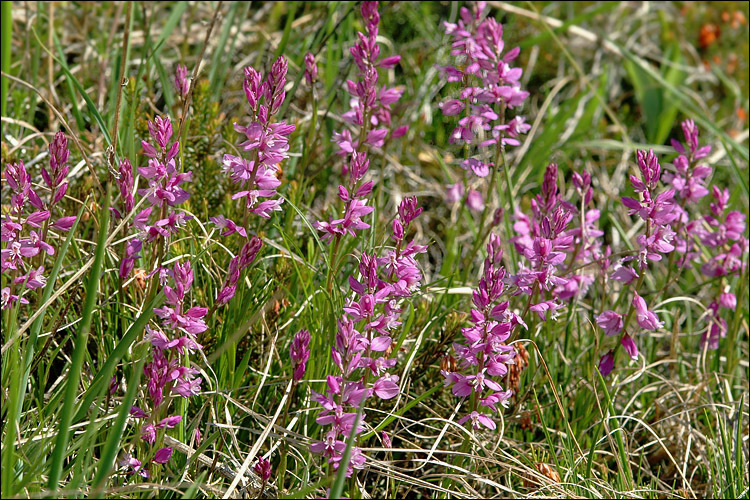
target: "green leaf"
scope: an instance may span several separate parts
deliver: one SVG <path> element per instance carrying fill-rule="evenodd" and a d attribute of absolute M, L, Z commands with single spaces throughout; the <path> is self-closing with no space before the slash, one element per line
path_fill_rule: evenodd
<path fill-rule="evenodd" d="M 112 183 L 107 183 L 105 200 L 100 212 L 98 240 L 93 264 L 89 273 L 80 324 L 76 340 L 70 368 L 68 373 L 66 391 L 57 432 L 57 437 L 52 457 L 48 486 L 53 491 L 57 490 L 64 460 L 67 455 L 67 450 L 74 403 L 77 397 L 84 356 L 87 349 L 88 336 L 90 332 L 93 314 L 97 301 L 100 278 L 106 250 L 106 242 L 109 230 L 110 204 Z"/>

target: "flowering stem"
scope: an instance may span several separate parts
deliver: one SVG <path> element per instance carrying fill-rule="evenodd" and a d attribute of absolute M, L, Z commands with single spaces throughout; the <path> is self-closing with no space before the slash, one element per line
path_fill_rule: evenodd
<path fill-rule="evenodd" d="M 510 210 L 511 210 L 515 211 L 516 204 L 514 199 L 512 182 L 510 176 L 505 152 L 503 148 L 501 148 L 501 153 L 503 162 L 507 200 L 504 200 L 510 204 L 510 205 L 506 211 L 506 215 L 503 217 L 506 234 L 506 238 L 510 238 L 512 233 L 511 232 L 510 217 L 511 217 Z M 516 252 L 512 243 L 509 247 L 511 259 L 510 260 L 509 270 L 511 274 L 515 273 Z M 503 199 L 501 194 L 501 207 L 503 204 Z"/>
<path fill-rule="evenodd" d="M 327 282 L 327 289 L 329 296 L 332 292 L 333 282 L 334 276 L 338 274 L 338 270 L 336 262 L 337 255 L 341 241 L 341 235 L 337 233 L 335 242 L 331 252 L 330 266 Z"/>
<path fill-rule="evenodd" d="M 284 482 L 287 465 L 288 445 L 284 434 L 281 439 L 281 454 L 280 463 L 277 474 L 277 485 L 280 491 L 284 492 Z M 288 398 L 285 407 L 283 416 L 281 421 L 283 426 L 286 428 L 289 411 L 292 399 L 298 384 L 295 379 L 292 384 Z"/>

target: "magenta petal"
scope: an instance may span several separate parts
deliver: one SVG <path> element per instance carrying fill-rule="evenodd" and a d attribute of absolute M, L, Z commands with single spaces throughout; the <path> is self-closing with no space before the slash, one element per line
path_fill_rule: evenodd
<path fill-rule="evenodd" d="M 153 461 L 157 463 L 163 464 L 169 461 L 172 455 L 173 451 L 172 447 L 166 447 L 158 450 L 155 455 Z"/>
<path fill-rule="evenodd" d="M 384 351 L 391 345 L 392 339 L 387 336 L 381 336 L 373 339 L 370 346 L 372 351 L 380 352 Z"/>

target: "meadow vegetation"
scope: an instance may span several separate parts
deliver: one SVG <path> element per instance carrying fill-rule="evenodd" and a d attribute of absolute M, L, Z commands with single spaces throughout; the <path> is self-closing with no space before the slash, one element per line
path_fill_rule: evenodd
<path fill-rule="evenodd" d="M 425 497 L 747 498 L 749 453 L 748 190 L 748 4 L 744 2 L 2 2 L 2 416 L 2 498 L 95 497 L 329 498 Z"/>

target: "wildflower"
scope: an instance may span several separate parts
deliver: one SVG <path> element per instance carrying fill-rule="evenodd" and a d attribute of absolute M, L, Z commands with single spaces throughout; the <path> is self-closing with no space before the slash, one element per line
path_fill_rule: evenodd
<path fill-rule="evenodd" d="M 45 266 L 36 264 L 44 261 L 44 254 L 54 255 L 55 249 L 47 240 L 50 229 L 61 231 L 69 231 L 76 220 L 75 216 L 64 216 L 52 221 L 52 214 L 56 205 L 64 196 L 68 185 L 65 179 L 69 170 L 67 163 L 69 156 L 66 136 L 58 131 L 49 147 L 50 158 L 49 169 L 42 167 L 42 177 L 51 193 L 47 204 L 43 201 L 32 187 L 31 176 L 22 162 L 6 164 L 4 178 L 11 191 L 8 201 L 7 210 L 0 220 L 0 239 L 4 244 L 0 252 L 0 271 L 7 276 L 10 286 L 2 288 L 2 310 L 10 307 L 13 303 L 28 304 L 29 300 L 23 296 L 27 291 L 43 287 L 46 283 Z M 41 254 L 38 262 L 31 266 L 29 259 L 35 258 Z M 12 285 L 20 285 L 20 290 Z"/>
<path fill-rule="evenodd" d="M 626 334 L 621 337 L 621 343 L 632 360 L 637 360 L 638 356 L 638 349 L 632 337 L 626 333 Z"/>
<path fill-rule="evenodd" d="M 454 183 L 456 184 L 446 185 L 446 201 L 449 203 L 456 203 L 462 199 L 465 191 L 464 185 L 461 183 Z"/>
<path fill-rule="evenodd" d="M 396 88 L 378 87 L 378 68 L 393 68 L 402 58 L 398 54 L 380 59 L 380 47 L 377 41 L 379 26 L 378 2 L 362 2 L 361 14 L 365 23 L 365 33 L 358 33 L 358 41 L 349 51 L 359 71 L 357 81 L 347 80 L 347 89 L 352 97 L 350 103 L 351 109 L 342 115 L 346 122 L 359 128 L 365 138 L 362 144 L 352 142 L 350 132 L 346 130 L 334 134 L 334 139 L 339 146 L 339 155 L 351 154 L 355 151 L 364 152 L 364 144 L 381 148 L 389 133 L 391 138 L 402 137 L 406 131 L 406 126 L 392 128 L 391 105 L 398 101 L 403 93 L 402 89 Z M 342 175 L 346 175 L 349 165 L 345 162 L 342 166 Z"/>
<path fill-rule="evenodd" d="M 513 391 L 504 391 L 502 386 L 491 377 L 503 377 L 507 372 L 507 365 L 514 362 L 515 349 L 505 344 L 513 328 L 518 322 L 515 317 L 507 308 L 508 302 L 499 302 L 504 290 L 505 269 L 500 265 L 502 257 L 499 237 L 491 232 L 484 266 L 484 270 L 477 289 L 473 294 L 473 308 L 470 315 L 473 326 L 461 329 L 466 342 L 453 344 L 460 371 L 441 370 L 446 386 L 452 385 L 452 392 L 459 397 L 465 397 L 474 394 L 483 402 L 482 406 L 497 412 L 496 404 L 507 405 Z M 494 430 L 494 423 L 489 416 L 473 410 L 471 414 L 460 420 L 462 424 L 471 419 L 473 427 L 478 429 L 479 423 Z"/>
<path fill-rule="evenodd" d="M 162 464 L 167 463 L 170 459 L 172 455 L 173 449 L 170 447 L 166 447 L 158 450 L 155 454 L 153 461 L 156 463 Z"/>
<path fill-rule="evenodd" d="M 151 345 L 151 360 L 144 367 L 148 399 L 140 406 L 132 406 L 129 413 L 133 418 L 145 420 L 140 431 L 140 438 L 152 445 L 156 443 L 159 429 L 172 429 L 183 420 L 181 415 L 161 416 L 166 413 L 169 399 L 166 395 L 174 394 L 187 398 L 199 393 L 202 379 L 196 376 L 201 372 L 189 365 L 189 353 L 203 349 L 201 345 L 195 341 L 195 335 L 208 329 L 203 319 L 208 309 L 201 307 L 186 307 L 186 299 L 193 283 L 193 273 L 190 262 L 183 263 L 177 262 L 167 273 L 169 280 L 168 284 L 164 284 L 165 306 L 154 309 L 154 313 L 161 321 L 161 329 L 155 329 L 150 326 L 146 326 L 147 339 Z M 172 455 L 172 447 L 157 449 L 152 462 L 163 464 L 168 462 Z M 201 439 L 198 433 L 195 440 Z"/>
<path fill-rule="evenodd" d="M 130 453 L 125 453 L 118 461 L 119 465 L 124 468 L 128 470 L 127 474 L 133 474 L 137 473 L 143 477 L 147 478 L 150 476 L 149 471 L 142 467 L 142 462 L 136 459 L 137 458 L 132 457 Z"/>
<path fill-rule="evenodd" d="M 188 78 L 188 74 L 186 66 L 178 63 L 175 73 L 175 78 L 174 83 L 179 95 L 183 99 L 186 97 L 190 86 Z"/>
<path fill-rule="evenodd" d="M 482 425 L 493 431 L 496 427 L 495 422 L 491 418 L 485 414 L 480 413 L 476 411 L 472 411 L 470 414 L 465 416 L 458 420 L 458 424 L 463 425 L 466 421 L 471 420 L 472 426 L 475 430 L 479 430 Z"/>
<path fill-rule="evenodd" d="M 476 211 L 480 211 L 484 209 L 485 203 L 482 196 L 480 192 L 473 189 L 469 191 L 467 198 L 467 205 L 471 210 Z"/>
<path fill-rule="evenodd" d="M 663 322 L 660 322 L 657 317 L 652 311 L 648 310 L 647 306 L 643 298 L 639 296 L 637 292 L 634 292 L 634 296 L 632 304 L 635 309 L 638 324 L 643 328 L 649 330 L 655 330 L 663 326 Z"/>
<path fill-rule="evenodd" d="M 611 372 L 614 368 L 614 352 L 615 351 L 611 350 L 601 357 L 598 367 L 599 371 L 603 377 L 607 377 Z"/>
<path fill-rule="evenodd" d="M 318 72 L 318 68 L 315 59 L 314 55 L 311 53 L 307 53 L 304 59 L 305 67 L 305 71 L 304 75 L 308 85 L 312 86 L 317 80 Z"/>
<path fill-rule="evenodd" d="M 50 190 L 50 200 L 46 207 L 51 213 L 53 208 L 64 196 L 67 190 L 68 184 L 64 180 L 69 171 L 69 165 L 66 164 L 70 153 L 67 144 L 67 138 L 63 132 L 58 132 L 49 146 L 50 160 L 50 170 L 42 167 L 41 172 L 43 180 Z"/>
<path fill-rule="evenodd" d="M 232 195 L 232 199 L 244 199 L 247 212 L 256 214 L 263 218 L 270 218 L 271 212 L 281 210 L 282 199 L 276 197 L 276 188 L 281 184 L 277 176 L 278 164 L 288 157 L 288 137 L 297 127 L 282 121 L 273 123 L 272 116 L 277 114 L 286 97 L 284 89 L 288 66 L 287 60 L 282 56 L 275 61 L 265 81 L 262 81 L 262 75 L 252 67 L 244 68 L 245 77 L 243 87 L 247 100 L 250 105 L 250 117 L 247 127 L 235 122 L 234 127 L 237 132 L 245 136 L 246 140 L 238 145 L 239 149 L 250 153 L 251 160 L 231 154 L 224 154 L 223 169 L 235 184 L 240 184 L 241 190 Z"/>
<path fill-rule="evenodd" d="M 349 178 L 348 186 L 339 185 L 339 197 L 345 204 L 345 210 L 344 217 L 339 219 L 331 219 L 327 222 L 317 221 L 313 224 L 317 229 L 325 233 L 322 238 L 325 241 L 330 241 L 335 237 L 340 237 L 346 235 L 356 236 L 356 231 L 367 229 L 371 226 L 363 221 L 362 217 L 369 214 L 374 210 L 365 197 L 371 193 L 373 184 L 369 182 L 361 183 L 369 167 L 369 160 L 365 153 L 358 153 L 354 151 L 351 156 L 348 170 Z"/>
<path fill-rule="evenodd" d="M 422 279 L 415 256 L 426 251 L 426 247 L 407 240 L 411 223 L 423 212 L 415 197 L 405 197 L 399 205 L 392 226 L 391 239 L 395 247 L 382 257 L 373 254 L 363 253 L 358 267 L 359 277 L 349 276 L 349 283 L 353 296 L 348 299 L 343 309 L 344 313 L 338 321 L 335 342 L 331 349 L 331 356 L 337 371 L 337 375 L 328 375 L 325 394 L 313 393 L 313 398 L 322 408 L 316 419 L 317 423 L 332 427 L 325 433 L 323 441 L 311 444 L 311 451 L 324 455 L 334 469 L 338 469 L 347 438 L 353 430 L 357 435 L 364 430 L 365 413 L 354 429 L 357 411 L 372 396 L 385 400 L 392 399 L 399 394 L 399 376 L 388 372 L 396 365 L 396 360 L 390 357 L 391 333 L 400 323 L 399 318 L 402 311 L 397 300 L 412 295 L 418 288 Z M 366 460 L 361 450 L 354 446 L 346 473 L 349 477 L 355 469 L 363 468 Z M 306 334 L 297 346 L 296 335 L 291 348 L 291 356 L 296 366 L 300 366 L 295 359 L 307 359 L 300 354 L 308 341 Z M 362 167 L 355 162 L 361 157 L 356 153 L 349 172 L 350 176 L 356 176 Z M 342 200 L 350 200 L 349 191 L 344 188 L 340 193 Z M 367 382 L 366 372 L 372 376 L 371 382 Z"/>
<path fill-rule="evenodd" d="M 229 269 L 220 291 L 217 296 L 214 308 L 228 303 L 234 296 L 236 292 L 236 287 L 239 281 L 242 271 L 248 267 L 254 261 L 262 246 L 262 241 L 258 236 L 253 236 L 250 240 L 243 245 L 239 255 L 232 258 L 229 265 Z"/>
<path fill-rule="evenodd" d="M 224 231 L 220 234 L 223 236 L 228 236 L 235 233 L 238 233 L 245 238 L 248 238 L 245 228 L 239 226 L 233 221 L 224 217 L 223 215 L 220 215 L 216 217 L 209 217 L 209 220 L 217 226 L 218 228 Z"/>
<path fill-rule="evenodd" d="M 616 336 L 622 331 L 623 325 L 622 316 L 614 311 L 608 310 L 600 314 L 596 319 L 598 324 L 604 331 L 607 336 Z"/>
<path fill-rule="evenodd" d="M 29 302 L 27 298 L 21 297 L 17 295 L 11 294 L 10 287 L 4 287 L 0 292 L 0 309 L 4 310 L 12 306 L 14 302 L 18 301 L 23 304 L 28 304 Z"/>
<path fill-rule="evenodd" d="M 271 468 L 270 461 L 262 457 L 258 457 L 258 461 L 253 467 L 254 472 L 260 477 L 262 482 L 265 483 L 270 479 L 271 473 Z"/>
<path fill-rule="evenodd" d="M 683 199 L 690 203 L 695 203 L 709 193 L 704 180 L 712 173 L 711 167 L 698 165 L 698 161 L 708 156 L 711 150 L 711 145 L 701 147 L 698 142 L 698 130 L 693 120 L 685 120 L 681 125 L 685 141 L 684 145 L 676 140 L 671 138 L 671 144 L 679 154 L 673 163 L 677 172 L 671 176 L 671 182 L 675 189 Z"/>
<path fill-rule="evenodd" d="M 381 436 L 384 447 L 389 449 L 392 448 L 392 442 L 389 434 L 382 430 L 381 435 Z"/>
<path fill-rule="evenodd" d="M 308 361 L 310 354 L 309 341 L 310 343 L 310 335 L 308 331 L 302 328 L 295 336 L 290 347 L 290 357 L 292 360 L 294 367 L 293 377 L 296 382 L 302 379 L 304 375 L 306 367 L 306 362 Z"/>
<path fill-rule="evenodd" d="M 456 24 L 444 22 L 445 32 L 452 37 L 451 55 L 455 57 L 457 63 L 439 68 L 446 81 L 462 82 L 463 86 L 456 95 L 439 104 L 444 116 L 461 116 L 449 137 L 450 144 L 465 144 L 470 154 L 474 152 L 479 153 L 462 160 L 461 168 L 479 178 L 485 178 L 496 166 L 481 159 L 486 156 L 485 148 L 492 146 L 504 150 L 506 145 L 520 145 L 519 137 L 531 128 L 520 115 L 508 120 L 507 112 L 522 105 L 530 93 L 520 88 L 521 69 L 511 67 L 510 63 L 517 58 L 519 51 L 518 47 L 506 52 L 503 38 L 503 27 L 491 16 L 486 16 L 486 3 L 477 1 L 471 10 L 463 6 L 460 11 L 460 18 Z M 466 202 L 470 209 L 482 211 L 484 204 L 477 190 L 470 189 Z M 448 198 L 449 203 L 462 198 L 454 192 Z"/>
<path fill-rule="evenodd" d="M 190 195 L 181 185 L 192 181 L 192 172 L 180 172 L 178 167 L 179 141 L 170 142 L 173 132 L 170 119 L 157 116 L 153 122 L 148 122 L 149 133 L 153 144 L 145 140 L 141 141 L 145 156 L 149 158 L 147 166 L 138 168 L 138 173 L 148 181 L 148 186 L 137 191 L 140 196 L 145 197 L 152 206 L 145 209 L 136 214 L 132 224 L 139 232 L 137 239 L 128 241 L 120 263 L 120 276 L 123 280 L 128 277 L 140 255 L 144 243 L 153 243 L 163 240 L 168 240 L 179 232 L 193 216 L 173 208 L 187 201 Z M 134 208 L 132 167 L 127 159 L 120 162 L 118 183 L 120 190 L 123 213 L 116 209 L 114 211 L 115 217 L 122 218 Z"/>

